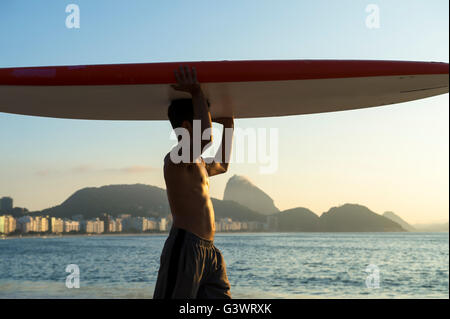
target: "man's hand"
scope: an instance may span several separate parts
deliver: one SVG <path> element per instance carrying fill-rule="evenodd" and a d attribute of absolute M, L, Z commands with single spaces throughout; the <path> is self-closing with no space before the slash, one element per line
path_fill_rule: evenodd
<path fill-rule="evenodd" d="M 174 71 L 176 80 L 177 80 L 177 85 L 171 85 L 172 88 L 176 90 L 190 93 L 193 95 L 199 92 L 201 89 L 200 85 L 197 79 L 197 73 L 195 67 L 192 67 L 192 72 L 188 66 L 180 66 L 178 71 L 176 70 Z"/>
<path fill-rule="evenodd" d="M 174 71 L 177 82 L 177 85 L 172 85 L 173 89 L 189 93 L 192 95 L 193 113 L 193 120 L 200 120 L 201 130 L 201 138 L 199 142 L 199 149 L 194 142 L 192 150 L 193 161 L 198 158 L 205 149 L 205 147 L 211 146 L 212 139 L 211 128 L 211 117 L 208 106 L 200 85 L 197 79 L 197 73 L 195 67 L 192 67 L 192 71 L 188 66 L 180 66 L 179 69 Z M 205 137 L 204 134 L 205 130 L 209 130 Z"/>

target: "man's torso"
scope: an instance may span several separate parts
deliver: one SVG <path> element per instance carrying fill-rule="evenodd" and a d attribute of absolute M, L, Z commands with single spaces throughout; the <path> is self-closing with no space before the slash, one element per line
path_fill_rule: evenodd
<path fill-rule="evenodd" d="M 170 161 L 169 153 L 164 160 L 164 174 L 168 198 L 172 214 L 174 226 L 187 230 L 206 240 L 213 240 L 214 236 L 215 228 L 214 212 L 209 193 L 209 179 L 205 163 L 200 157 L 195 163 L 185 163 L 175 164 Z"/>

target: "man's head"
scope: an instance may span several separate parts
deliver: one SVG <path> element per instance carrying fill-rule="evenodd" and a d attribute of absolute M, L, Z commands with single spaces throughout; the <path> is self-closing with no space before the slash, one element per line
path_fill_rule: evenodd
<path fill-rule="evenodd" d="M 192 99 L 183 98 L 179 99 L 172 100 L 169 106 L 168 111 L 168 117 L 174 130 L 175 129 L 182 127 L 189 131 L 192 136 L 193 120 L 194 115 L 193 108 L 193 104 Z M 210 104 L 208 100 L 206 100 L 209 109 Z"/>
<path fill-rule="evenodd" d="M 171 101 L 168 110 L 168 117 L 174 130 L 175 129 L 182 127 L 190 131 L 191 131 L 193 123 L 193 106 L 192 99 L 178 99 Z"/>

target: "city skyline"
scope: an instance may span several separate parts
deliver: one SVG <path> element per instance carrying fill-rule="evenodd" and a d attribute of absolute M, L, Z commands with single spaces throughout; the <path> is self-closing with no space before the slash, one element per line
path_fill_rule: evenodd
<path fill-rule="evenodd" d="M 359 211 L 358 213 L 349 218 L 360 218 L 368 213 L 373 216 L 378 216 L 394 222 L 406 232 L 448 232 L 448 220 L 431 223 L 416 223 L 412 225 L 405 219 L 391 211 L 386 211 L 379 215 L 363 205 L 347 203 L 338 207 L 331 207 L 328 211 L 321 214 L 317 214 L 304 207 L 299 207 L 282 211 L 275 208 L 269 196 L 261 203 L 267 208 L 263 211 L 254 208 L 260 205 L 248 200 L 249 192 L 241 187 L 229 192 L 228 198 L 223 201 L 233 201 L 240 206 L 239 210 L 234 212 L 238 219 L 244 218 L 244 221 L 234 221 L 229 215 L 224 216 L 221 210 L 215 221 L 216 231 L 284 231 L 293 232 L 341 231 L 337 225 L 337 230 L 329 229 L 325 226 L 318 225 L 311 227 L 310 220 L 311 216 L 318 218 L 315 222 L 325 218 L 330 214 L 335 214 L 336 210 L 340 210 L 341 214 L 338 218 L 343 218 L 348 213 Z M 107 209 L 102 209 L 103 213 L 92 214 L 88 208 L 89 217 L 85 218 L 84 214 L 72 213 L 71 217 L 65 212 L 62 216 L 51 211 L 30 211 L 25 208 L 13 206 L 13 199 L 9 197 L 0 197 L 0 218 L 11 218 L 18 221 L 46 218 L 51 221 L 51 229 L 54 233 L 53 220 L 59 220 L 61 229 L 68 227 L 77 227 L 76 231 L 80 232 L 82 227 L 86 233 L 91 233 L 86 228 L 86 222 L 99 221 L 104 222 L 105 233 L 114 232 L 122 232 L 122 221 L 133 220 L 132 225 L 136 225 L 136 220 L 140 220 L 140 226 L 133 226 L 136 231 L 144 232 L 148 230 L 166 230 L 170 228 L 172 221 L 171 211 L 162 212 L 160 206 L 158 211 L 139 206 L 139 210 L 146 210 L 146 216 L 133 216 L 129 213 L 109 213 Z M 265 222 L 253 220 L 246 220 L 245 218 L 255 219 L 254 212 L 257 216 L 265 218 Z M 287 218 L 288 222 L 287 227 L 278 228 L 278 224 Z M 259 201 L 267 195 L 256 187 L 258 194 Z M 351 228 L 344 231 L 364 232 L 363 228 Z M 237 198 L 230 197 L 230 192 L 241 193 Z M 123 225 L 125 232 L 130 230 L 130 223 Z M 5 222 L 0 219 L 0 233 Z M 379 231 L 387 231 L 386 229 L 374 227 Z M 242 181 L 242 177 L 238 176 L 232 177 Z M 245 215 L 240 215 L 242 207 Z M 303 221 L 305 212 L 308 217 Z M 255 188 L 254 184 L 250 184 L 250 188 Z M 13 215 L 22 215 L 18 219 Z M 72 222 L 82 224 L 73 225 Z M 248 211 L 253 212 L 248 216 Z M 244 183 L 249 182 L 245 178 Z M 160 217 L 166 213 L 166 217 Z M 358 227 L 364 226 L 364 222 Z M 65 230 L 59 232 L 69 232 Z M 251 197 L 255 196 L 254 192 Z"/>
<path fill-rule="evenodd" d="M 116 217 L 105 214 L 100 217 L 85 219 L 80 215 L 71 217 L 76 219 L 54 217 L 41 215 L 33 216 L 27 215 L 17 218 L 7 214 L 4 214 L 0 216 L 0 234 L 2 235 L 45 234 L 114 234 L 121 233 L 128 234 L 158 232 L 168 232 L 172 224 L 171 216 L 158 218 L 138 216 L 134 217 L 128 214 L 122 214 Z M 234 221 L 229 217 L 221 218 L 215 222 L 216 232 L 249 231 L 275 231 L 274 225 L 269 218 L 266 223 L 254 221 Z"/>
<path fill-rule="evenodd" d="M 281 4 L 265 1 L 214 3 L 199 1 L 194 4 L 169 4 L 138 1 L 128 4 L 81 0 L 75 2 L 80 6 L 81 20 L 80 30 L 67 29 L 65 25 L 65 4 L 52 2 L 5 1 L 0 4 L 0 67 L 177 61 L 268 59 L 363 59 L 433 61 L 448 62 L 448 2 L 377 1 L 380 10 L 380 28 L 370 29 L 365 26 L 367 1 L 356 1 L 303 3 L 296 1 L 286 1 Z M 447 94 L 417 101 L 368 109 L 278 118 L 236 120 L 236 128 L 277 128 L 279 132 L 278 169 L 275 174 L 260 174 L 258 163 L 233 163 L 226 175 L 211 178 L 211 196 L 221 199 L 228 178 L 235 174 L 247 176 L 274 199 L 281 210 L 302 206 L 320 214 L 329 208 L 349 202 L 366 205 L 378 213 L 393 211 L 413 224 L 448 221 L 449 105 Z M 170 123 L 161 121 L 99 121 L 54 119 L 0 113 L 0 196 L 13 196 L 17 205 L 35 211 L 58 205 L 78 189 L 111 184 L 130 184 L 141 183 L 165 188 L 162 170 L 162 159 L 172 145 Z M 191 22 L 181 28 L 179 24 L 189 14 Z M 409 8 L 406 20 L 404 8 Z"/>

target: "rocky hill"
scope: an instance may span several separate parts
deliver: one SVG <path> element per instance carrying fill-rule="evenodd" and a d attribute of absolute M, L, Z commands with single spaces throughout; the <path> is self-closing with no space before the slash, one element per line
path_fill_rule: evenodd
<path fill-rule="evenodd" d="M 327 232 L 396 232 L 405 231 L 399 224 L 387 218 L 373 212 L 364 206 L 356 204 L 346 204 L 339 207 L 333 207 L 327 212 L 323 213 L 320 217 L 321 230 Z"/>
<path fill-rule="evenodd" d="M 166 215 L 170 212 L 165 190 L 158 187 L 141 184 L 135 184 L 131 185 L 110 185 L 99 187 L 89 187 L 78 190 L 61 204 L 44 210 L 39 213 L 46 215 L 65 218 L 80 214 L 87 218 L 92 218 L 100 216 L 106 213 L 115 216 L 122 214 L 130 214 L 133 216 L 143 216 L 156 217 Z"/>
<path fill-rule="evenodd" d="M 117 216 L 121 214 L 129 214 L 133 216 L 164 217 L 170 213 L 170 210 L 165 189 L 153 186 L 141 184 L 135 184 L 133 185 L 110 185 L 99 187 L 94 187 L 84 188 L 77 191 L 61 204 L 38 212 L 32 213 L 64 218 L 70 218 L 73 216 L 81 214 L 86 219 L 98 217 L 106 213 L 112 216 Z M 213 198 L 212 201 L 217 219 L 228 217 L 238 221 L 259 221 L 264 222 L 267 217 L 235 202 L 229 201 L 225 201 Z"/>
<path fill-rule="evenodd" d="M 283 211 L 274 216 L 277 220 L 277 225 L 276 229 L 279 231 L 294 232 L 315 232 L 321 230 L 320 219 L 318 216 L 308 209 L 299 207 L 300 208 L 296 208 Z"/>
<path fill-rule="evenodd" d="M 395 222 L 401 226 L 404 229 L 409 232 L 413 232 L 417 231 L 415 227 L 412 226 L 400 217 L 394 213 L 388 211 L 383 214 L 383 217 L 385 217 Z"/>
<path fill-rule="evenodd" d="M 275 206 L 272 198 L 259 188 L 255 185 L 247 178 L 242 176 L 234 175 L 228 181 L 225 188 L 223 199 L 226 200 L 230 200 L 238 203 L 249 208 L 254 211 L 264 215 L 268 215 L 279 212 L 279 209 Z"/>
<path fill-rule="evenodd" d="M 216 219 L 229 217 L 236 221 L 249 221 L 268 222 L 272 231 L 315 232 L 381 232 L 406 231 L 397 222 L 373 212 L 366 207 L 356 204 L 346 204 L 339 207 L 334 207 L 319 217 L 309 209 L 300 207 L 279 212 L 270 197 L 244 178 L 233 176 L 227 186 L 227 198 L 237 198 L 230 195 L 239 190 L 248 195 L 253 194 L 254 201 L 245 199 L 240 195 L 241 202 L 230 200 L 223 200 L 212 198 Z M 122 214 L 129 214 L 133 216 L 166 217 L 170 212 L 169 206 L 165 190 L 158 187 L 141 184 L 131 185 L 110 185 L 99 187 L 90 187 L 81 189 L 77 191 L 61 204 L 32 214 L 46 215 L 64 218 L 70 218 L 76 215 L 83 215 L 85 219 L 98 217 L 106 213 L 115 216 Z"/>

